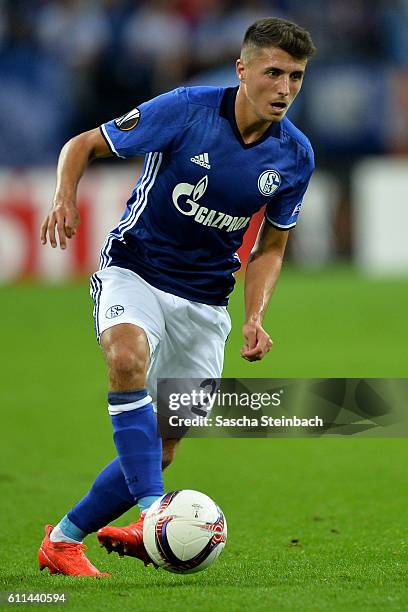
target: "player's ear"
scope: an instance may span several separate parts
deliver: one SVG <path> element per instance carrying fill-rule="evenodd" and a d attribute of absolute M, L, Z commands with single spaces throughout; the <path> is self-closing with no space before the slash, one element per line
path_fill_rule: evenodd
<path fill-rule="evenodd" d="M 236 60 L 236 71 L 238 78 L 240 82 L 245 81 L 245 66 L 243 60 L 240 58 Z"/>

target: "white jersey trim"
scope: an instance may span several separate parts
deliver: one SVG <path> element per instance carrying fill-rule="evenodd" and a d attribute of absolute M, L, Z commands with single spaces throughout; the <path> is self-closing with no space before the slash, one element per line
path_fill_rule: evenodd
<path fill-rule="evenodd" d="M 119 414 L 141 408 L 148 404 L 152 402 L 152 398 L 149 394 L 147 396 L 137 401 L 125 404 L 114 405 L 108 404 L 108 411 L 111 416 L 115 416 Z"/>
<path fill-rule="evenodd" d="M 114 145 L 108 133 L 104 124 L 102 124 L 101 127 L 103 134 L 108 142 L 109 145 L 112 151 L 119 157 L 123 159 L 125 159 L 125 157 L 119 154 Z"/>
<path fill-rule="evenodd" d="M 280 224 L 270 219 L 268 215 L 265 214 L 265 216 L 270 223 L 278 228 L 283 229 L 290 229 L 296 226 L 296 222 L 293 223 L 288 225 Z"/>
<path fill-rule="evenodd" d="M 162 162 L 163 154 L 158 152 L 149 153 L 147 159 L 146 168 L 141 181 L 137 189 L 137 195 L 129 213 L 108 236 L 101 250 L 100 263 L 100 268 L 102 269 L 108 266 L 112 260 L 109 252 L 114 239 L 124 241 L 124 234 L 134 226 L 148 203 L 148 195 L 155 182 L 159 170 Z"/>

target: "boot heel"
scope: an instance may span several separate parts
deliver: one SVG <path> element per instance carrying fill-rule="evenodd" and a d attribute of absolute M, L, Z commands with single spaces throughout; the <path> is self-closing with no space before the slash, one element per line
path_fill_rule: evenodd
<path fill-rule="evenodd" d="M 40 571 L 43 571 L 47 566 L 46 558 L 44 553 L 42 549 L 40 547 L 38 554 L 38 563 Z"/>

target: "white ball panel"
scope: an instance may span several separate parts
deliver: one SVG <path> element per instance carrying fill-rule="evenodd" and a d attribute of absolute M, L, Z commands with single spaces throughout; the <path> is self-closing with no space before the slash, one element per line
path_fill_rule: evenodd
<path fill-rule="evenodd" d="M 227 527 L 225 519 L 221 511 L 211 498 L 200 492 L 189 490 L 183 490 L 176 493 L 172 498 L 170 493 L 165 495 L 153 504 L 146 514 L 143 531 L 144 543 L 149 556 L 156 565 L 170 571 L 184 573 L 191 573 L 199 571 L 211 565 L 224 548 L 227 534 Z M 215 546 L 198 567 L 189 568 L 182 565 L 187 562 L 197 557 L 209 544 L 211 540 Z M 160 530 L 160 522 L 167 518 L 171 518 L 166 524 L 166 538 L 161 538 L 163 549 L 170 548 L 168 559 L 164 556 L 156 540 L 156 532 Z M 224 526 L 221 534 L 205 524 L 213 525 L 221 516 L 224 520 Z M 180 565 L 171 557 L 171 553 L 180 561 Z M 217 542 L 215 535 L 219 535 L 221 541 Z"/>

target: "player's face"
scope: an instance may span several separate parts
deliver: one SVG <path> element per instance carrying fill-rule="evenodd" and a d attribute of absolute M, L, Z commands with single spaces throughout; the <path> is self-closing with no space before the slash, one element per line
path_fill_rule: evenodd
<path fill-rule="evenodd" d="M 248 105 L 258 120 L 268 122 L 277 122 L 282 120 L 301 88 L 307 61 L 294 58 L 284 50 L 274 47 L 266 47 L 257 52 L 253 52 L 246 60 L 241 58 L 237 62 L 237 73 Z"/>

